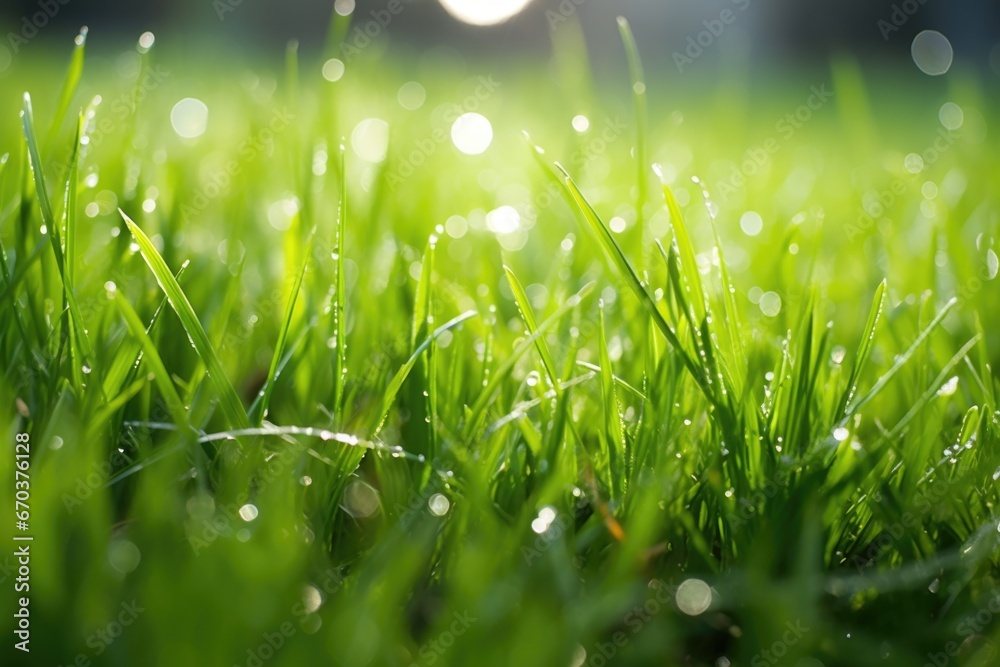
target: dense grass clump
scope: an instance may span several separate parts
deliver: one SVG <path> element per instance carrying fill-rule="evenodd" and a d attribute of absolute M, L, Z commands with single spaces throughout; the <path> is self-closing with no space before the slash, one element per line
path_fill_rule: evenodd
<path fill-rule="evenodd" d="M 996 100 L 969 75 L 951 89 L 911 91 L 895 80 L 892 97 L 872 97 L 852 62 L 836 62 L 826 80 L 760 89 L 725 81 L 714 98 L 663 96 L 622 23 L 634 94 L 595 96 L 571 39 L 559 44 L 560 90 L 531 62 L 492 67 L 441 58 L 407 67 L 373 49 L 332 83 L 319 76 L 324 59 L 289 51 L 283 67 L 208 72 L 181 57 L 157 58 L 150 44 L 84 68 L 84 39 L 79 40 L 63 84 L 49 63 L 5 79 L 0 107 L 0 422 L 6 443 L 27 432 L 31 440 L 32 653 L 12 649 L 13 618 L 3 616 L 5 664 L 272 665 L 854 665 L 991 664 L 1000 628 L 997 568 L 1000 444 L 997 405 L 997 157 L 989 141 Z M 457 152 L 450 133 L 455 119 L 473 110 L 492 121 L 493 143 L 481 156 Z M 187 140 L 175 104 L 190 96 L 209 108 L 207 131 Z M 1 458 L 4 517 L 13 513 L 15 459 Z M 965 109 L 962 129 L 943 128 L 938 111 L 946 101 Z"/>

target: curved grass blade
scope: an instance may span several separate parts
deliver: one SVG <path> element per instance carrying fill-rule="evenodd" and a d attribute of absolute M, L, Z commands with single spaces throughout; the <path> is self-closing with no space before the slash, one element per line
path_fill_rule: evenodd
<path fill-rule="evenodd" d="M 876 290 L 863 335 L 849 379 L 847 386 L 835 412 L 838 419 L 844 415 L 847 407 L 857 391 L 857 385 L 860 375 L 872 352 L 876 327 L 881 317 L 884 308 L 885 294 L 887 282 L 883 280 Z"/>
<path fill-rule="evenodd" d="M 389 446 L 360 438 L 350 434 L 334 432 L 330 430 L 312 427 L 265 425 L 260 427 L 213 433 L 200 436 L 197 441 L 202 444 L 246 436 L 302 436 L 319 438 L 324 441 L 330 441 L 354 447 L 382 451 L 414 460 L 419 460 L 419 458 L 397 446 Z"/>
<path fill-rule="evenodd" d="M 551 388 L 539 397 L 518 403 L 513 406 L 510 412 L 493 423 L 484 430 L 486 435 L 492 434 L 510 422 L 525 417 L 528 411 L 540 405 L 545 401 L 557 398 L 557 392 Z M 560 388 L 563 392 L 570 388 L 587 382 L 598 376 L 599 368 L 594 366 L 597 370 L 560 382 Z M 584 363 L 577 361 L 580 366 Z"/>
<path fill-rule="evenodd" d="M 649 400 L 649 397 L 642 391 L 636 388 L 625 380 L 616 375 L 612 374 L 611 377 L 616 384 L 629 392 L 639 400 L 644 402 Z M 581 360 L 576 360 L 574 364 L 598 374 L 602 372 L 601 367 L 597 365 Z"/>
<path fill-rule="evenodd" d="M 141 344 L 126 339 L 120 343 L 104 376 L 103 385 L 105 396 L 112 397 L 117 395 L 123 386 L 131 384 L 137 372 L 138 364 L 142 357 Z M 158 305 L 145 329 L 146 335 L 151 335 L 153 329 L 168 301 L 165 295 Z M 186 259 L 174 277 L 179 283 L 185 271 L 190 264 Z"/>
<path fill-rule="evenodd" d="M 471 317 L 478 315 L 478 311 L 470 310 L 454 318 L 432 332 L 414 351 L 410 357 L 397 372 L 390 382 L 386 389 L 380 409 L 371 429 L 372 438 L 376 437 L 384 424 L 393 403 L 403 383 L 421 355 L 437 338 L 445 332 L 457 326 Z"/>
<path fill-rule="evenodd" d="M 463 438 L 468 442 L 478 430 L 484 419 L 486 410 L 500 384 L 512 371 L 518 360 L 535 344 L 535 340 L 542 335 L 568 312 L 579 305 L 594 289 L 596 282 L 590 282 L 574 295 L 570 297 L 548 318 L 539 325 L 534 333 L 527 337 L 495 371 L 490 374 L 488 382 L 470 410 L 463 431 Z"/>
<path fill-rule="evenodd" d="M 845 412 L 844 421 L 857 412 L 877 395 L 884 388 L 900 369 L 904 366 L 957 303 L 957 298 L 952 297 L 945 305 L 938 314 L 918 336 L 914 342 L 906 352 L 898 357 L 892 367 L 883 375 L 879 379 L 868 393 L 848 406 Z"/>
<path fill-rule="evenodd" d="M 972 337 L 945 365 L 927 389 L 914 404 L 911 408 L 889 433 L 882 437 L 886 440 L 895 441 L 916 415 L 935 397 L 954 369 L 977 343 L 979 339 L 979 333 Z"/>
<path fill-rule="evenodd" d="M 716 216 L 707 185 L 698 178 L 693 176 L 692 180 L 701 188 L 705 207 L 708 212 L 718 257 L 719 277 L 722 284 L 722 302 L 724 326 L 727 334 L 729 346 L 728 350 L 719 350 L 724 355 L 728 351 L 729 363 L 725 364 L 727 372 L 726 376 L 732 383 L 737 394 L 741 393 L 745 383 L 746 358 L 740 328 L 739 312 L 736 305 L 735 290 L 726 260 L 723 246 L 716 222 Z"/>
<path fill-rule="evenodd" d="M 143 257 L 178 317 L 209 374 L 209 378 L 219 396 L 221 409 L 232 426 L 243 429 L 251 427 L 248 415 L 224 369 L 189 301 L 160 254 L 147 236 L 120 208 L 121 215 L 140 248 Z"/>
<path fill-rule="evenodd" d="M 523 321 L 530 335 L 535 334 L 538 329 L 537 322 L 527 295 L 510 267 L 504 264 L 503 268 L 505 272 Z M 535 345 L 541 358 L 544 367 L 551 387 L 560 392 L 555 363 L 547 344 L 542 336 L 537 336 L 535 340 Z"/>
<path fill-rule="evenodd" d="M 13 276 L 9 277 L 2 291 L 0 291 L 0 307 L 7 302 L 9 297 L 11 306 L 13 307 L 15 298 L 14 291 L 19 286 L 34 263 L 40 259 L 47 244 L 46 239 L 42 238 L 37 242 L 35 246 L 25 259 L 18 261 Z M 5 272 L 9 272 L 9 269 L 5 267 Z"/>
<path fill-rule="evenodd" d="M 7 250 L 0 238 L 0 277 L 4 286 L 0 294 L 0 313 L 7 302 L 7 295 L 10 294 L 13 319 L 20 333 L 22 339 L 26 344 L 29 340 L 26 328 L 15 303 L 14 292 L 16 285 L 23 277 L 25 271 L 20 269 L 20 264 L 24 266 L 25 262 L 19 262 L 19 276 L 12 276 L 7 259 Z M 4 183 L 3 177 L 10 153 L 5 153 L 0 158 L 0 192 Z M 15 209 L 12 205 L 9 211 L 0 212 L 0 226 Z M 32 256 L 36 258 L 40 256 L 40 250 L 45 245 L 39 244 Z M 30 256 L 27 263 L 28 267 L 34 262 Z"/>
<path fill-rule="evenodd" d="M 71 58 L 70 63 L 59 97 L 54 117 L 46 139 L 46 147 L 50 148 L 57 135 L 74 96 L 83 73 L 85 57 L 85 48 L 88 28 L 83 26 L 74 41 L 75 45 Z"/>
<path fill-rule="evenodd" d="M 706 315 L 706 298 L 698 272 L 694 248 L 681 210 L 671 189 L 666 181 L 660 164 L 654 164 L 653 168 L 661 182 L 665 202 L 667 206 L 679 258 L 680 269 L 683 276 L 686 289 L 693 294 L 693 298 L 684 300 L 694 309 L 691 314 L 694 321 L 701 321 Z"/>
<path fill-rule="evenodd" d="M 434 257 L 434 244 L 429 241 L 425 249 L 419 278 L 417 282 L 414 305 L 414 310 L 411 327 L 411 339 L 410 343 L 411 349 L 416 347 L 421 336 L 427 329 L 431 321 L 429 317 L 431 312 L 431 287 Z"/>
<path fill-rule="evenodd" d="M 561 166 L 557 165 L 564 175 L 563 185 L 569 192 L 589 225 L 598 237 L 605 251 L 611 258 L 622 277 L 633 291 L 652 318 L 654 323 L 681 358 L 705 397 L 714 405 L 718 404 L 705 373 L 686 351 L 674 330 L 661 313 L 655 301 L 634 270 L 608 228 L 582 194 L 570 175 Z"/>
<path fill-rule="evenodd" d="M 636 203 L 637 223 L 645 235 L 644 209 L 648 199 L 647 162 L 647 118 L 646 87 L 641 60 L 636 42 L 628 21 L 620 15 L 617 20 L 621 36 L 628 60 L 632 87 L 634 109 L 636 120 L 636 140 L 635 155 L 637 170 L 637 199 Z"/>
<path fill-rule="evenodd" d="M 599 306 L 599 320 L 598 327 L 600 360 L 602 369 L 600 376 L 601 391 L 605 422 L 608 426 L 609 449 L 608 453 L 609 471 L 614 500 L 620 500 L 625 490 L 624 481 L 627 477 L 626 464 L 626 445 L 620 405 L 612 374 L 612 364 L 605 331 L 604 306 L 602 301 Z"/>
<path fill-rule="evenodd" d="M 65 267 L 65 283 L 70 286 L 75 285 L 75 270 L 77 247 L 77 200 L 79 157 L 79 150 L 84 127 L 83 113 L 79 113 L 67 178 L 66 194 L 64 199 Z M 78 388 L 82 388 L 84 383 L 81 367 L 86 362 L 77 348 L 76 341 L 81 337 L 87 338 L 87 331 L 78 331 L 75 318 L 71 316 L 68 321 L 70 330 L 69 347 L 71 372 Z"/>
<path fill-rule="evenodd" d="M 340 146 L 340 167 L 341 189 L 336 229 L 333 246 L 333 253 L 335 257 L 335 301 L 332 305 L 334 336 L 336 342 L 333 371 L 334 391 L 334 403 L 331 411 L 334 417 L 334 422 L 339 425 L 341 420 L 347 369 L 346 344 L 346 323 L 345 308 L 346 292 L 344 272 L 344 258 L 343 247 L 346 227 L 347 205 L 346 148 L 343 142 Z"/>
<path fill-rule="evenodd" d="M 131 305 L 120 291 L 115 291 L 115 302 L 125 321 L 131 334 L 140 343 L 143 353 L 143 360 L 148 365 L 163 396 L 169 412 L 177 425 L 185 428 L 188 424 L 188 417 L 181 399 L 153 341 L 149 336 L 144 325 Z"/>
<path fill-rule="evenodd" d="M 434 305 L 432 288 L 435 262 L 436 236 L 432 235 L 428 241 L 421 266 L 421 271 L 416 290 L 411 336 L 411 349 L 415 348 L 420 337 L 433 326 L 433 317 Z M 434 346 L 430 346 L 421 365 L 424 377 L 426 413 L 428 418 L 428 442 L 427 453 L 433 458 L 437 453 L 437 426 L 438 422 L 437 411 L 436 356 Z"/>
<path fill-rule="evenodd" d="M 313 237 L 312 234 L 307 242 L 305 256 L 289 297 L 282 324 L 275 347 L 265 384 L 262 390 L 260 402 L 253 405 L 249 415 L 251 422 L 259 426 L 267 415 L 269 403 L 279 374 L 279 366 L 284 350 L 294 311 L 309 261 L 312 255 Z"/>
<path fill-rule="evenodd" d="M 33 114 L 30 95 L 25 92 L 23 101 L 22 118 L 22 127 L 27 144 L 29 161 L 43 223 L 46 227 L 63 285 L 63 291 L 77 334 L 76 339 L 81 348 L 80 352 L 84 359 L 90 359 L 92 352 L 79 306 L 75 296 L 72 284 L 66 273 L 61 237 L 54 217 L 43 170 L 38 144 L 34 129 Z"/>

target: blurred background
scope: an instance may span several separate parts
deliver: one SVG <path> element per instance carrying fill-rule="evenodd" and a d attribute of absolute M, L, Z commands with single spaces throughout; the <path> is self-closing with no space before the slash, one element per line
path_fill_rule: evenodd
<path fill-rule="evenodd" d="M 225 42 L 233 59 L 281 50 L 288 39 L 297 38 L 305 52 L 321 48 L 333 9 L 354 16 L 354 27 L 392 36 L 385 48 L 405 51 L 445 46 L 458 49 L 463 56 L 530 55 L 550 52 L 553 31 L 571 15 L 579 19 L 586 35 L 600 34 L 615 16 L 624 14 L 631 22 L 650 69 L 676 69 L 673 54 L 682 53 L 707 29 L 727 33 L 716 49 L 712 43 L 720 35 L 701 35 L 702 44 L 709 45 L 699 63 L 699 74 L 708 77 L 734 59 L 763 64 L 825 65 L 833 53 L 853 53 L 873 68 L 909 63 L 908 43 L 925 28 L 940 31 L 950 39 L 957 59 L 995 77 L 1000 71 L 1000 3 L 987 0 L 644 0 L 314 0 L 284 0 L 280 3 L 257 0 L 151 0 L 140 4 L 126 0 L 5 0 L 0 9 L 0 23 L 5 37 L 0 43 L 0 73 L 48 40 L 71 38 L 82 24 L 87 24 L 95 36 L 117 34 L 130 39 L 149 29 L 166 44 Z M 615 40 L 587 39 L 596 67 L 623 57 Z M 16 35 L 32 33 L 32 21 L 39 35 L 19 44 Z M 385 17 L 390 6 L 396 11 L 384 27 L 376 22 L 379 16 Z M 498 21 L 489 27 L 471 24 Z M 724 11 L 729 24 L 719 23 Z"/>

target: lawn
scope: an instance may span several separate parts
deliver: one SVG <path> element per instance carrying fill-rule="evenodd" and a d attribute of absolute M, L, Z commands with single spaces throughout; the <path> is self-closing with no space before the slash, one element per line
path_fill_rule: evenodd
<path fill-rule="evenodd" d="M 508 666 L 702 665 L 715 666 L 995 665 L 1000 637 L 999 520 L 998 316 L 996 82 L 957 62 L 947 77 L 865 70 L 849 57 L 759 80 L 735 70 L 715 81 L 675 73 L 673 61 L 643 62 L 626 23 L 606 27 L 628 56 L 610 76 L 594 73 L 572 22 L 558 29 L 553 61 L 464 59 L 449 51 L 410 56 L 374 46 L 345 58 L 346 23 L 337 21 L 325 51 L 262 55 L 238 64 L 145 35 L 130 46 L 80 38 L 19 65 L 0 82 L 0 425 L 3 436 L 3 665 L 175 665 Z"/>

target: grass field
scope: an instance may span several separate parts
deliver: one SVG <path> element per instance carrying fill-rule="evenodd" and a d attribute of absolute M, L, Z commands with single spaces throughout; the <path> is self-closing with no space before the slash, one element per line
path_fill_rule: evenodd
<path fill-rule="evenodd" d="M 465 61 L 443 52 L 406 61 L 371 49 L 342 67 L 290 47 L 286 58 L 241 68 L 153 42 L 85 58 L 83 39 L 49 61 L 25 62 L 0 82 L 0 409 L 3 497 L 4 665 L 498 665 L 600 667 L 607 665 L 995 665 L 1000 637 L 998 356 L 996 85 L 957 65 L 947 77 L 863 76 L 851 59 L 756 86 L 737 74 L 716 84 L 663 74 L 670 63 L 644 63 L 621 25 L 632 67 L 608 82 L 591 77 L 578 36 L 566 26 L 553 63 Z M 19 591 L 15 536 L 31 533 L 30 591 Z M 30 654 L 16 650 L 19 598 L 30 594 Z M 27 490 L 28 532 L 15 528 L 16 490 Z"/>

